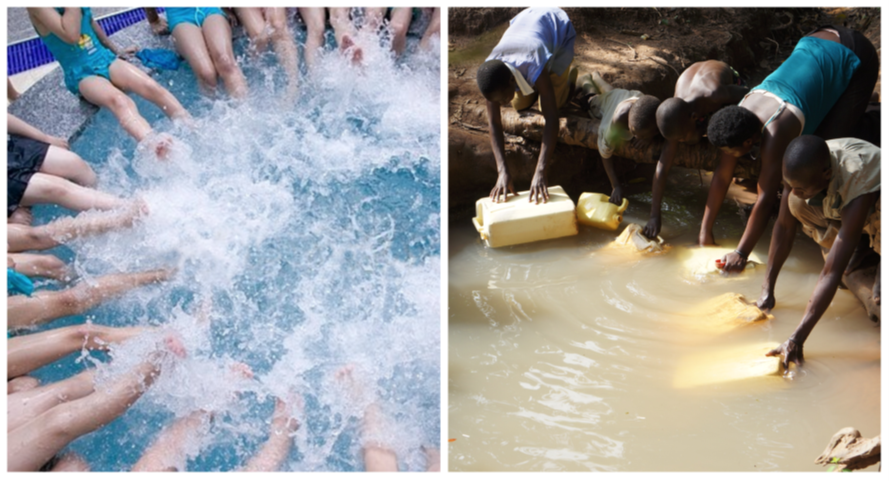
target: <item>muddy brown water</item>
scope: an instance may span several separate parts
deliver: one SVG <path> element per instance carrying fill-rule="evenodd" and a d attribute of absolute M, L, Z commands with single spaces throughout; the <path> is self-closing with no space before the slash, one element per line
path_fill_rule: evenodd
<path fill-rule="evenodd" d="M 792 380 L 776 375 L 716 383 L 706 377 L 721 366 L 721 355 L 741 351 L 749 360 L 739 362 L 739 369 L 759 359 L 758 346 L 782 343 L 800 321 L 823 263 L 815 243 L 799 235 L 790 259 L 780 275 L 774 319 L 731 329 L 715 329 L 716 319 L 688 315 L 728 291 L 756 300 L 764 276 L 763 266 L 738 277 L 696 276 L 682 260 L 694 240 L 702 214 L 707 184 L 700 187 L 697 172 L 672 172 L 663 233 L 673 248 L 662 256 L 644 257 L 608 247 L 618 233 L 582 227 L 579 236 L 502 249 L 484 248 L 468 218 L 452 220 L 449 230 L 449 436 L 449 470 L 458 471 L 614 470 L 619 471 L 749 471 L 764 470 L 825 471 L 812 463 L 836 431 L 851 425 L 870 438 L 880 433 L 880 332 L 851 293 L 841 290 L 805 345 L 806 363 Z M 729 200 L 720 213 L 715 235 L 733 247 L 743 227 L 738 211 Z M 621 229 L 630 221 L 645 225 L 651 198 L 644 194 L 633 197 Z M 769 231 L 754 251 L 766 260 Z M 703 384 L 684 387 L 684 379 L 700 380 Z"/>

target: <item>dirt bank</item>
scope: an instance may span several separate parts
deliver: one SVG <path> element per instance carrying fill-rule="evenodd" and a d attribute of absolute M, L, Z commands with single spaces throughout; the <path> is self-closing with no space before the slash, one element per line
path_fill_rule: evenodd
<path fill-rule="evenodd" d="M 862 31 L 875 45 L 880 46 L 880 10 L 876 9 L 704 8 L 567 8 L 576 30 L 575 61 L 581 71 L 598 71 L 615 87 L 640 90 L 663 99 L 670 96 L 680 72 L 695 61 L 720 58 L 736 68 L 750 85 L 754 85 L 785 60 L 800 37 L 821 24 L 840 24 Z M 449 12 L 449 206 L 453 215 L 467 211 L 476 199 L 487 194 L 496 181 L 496 171 L 484 120 L 479 118 L 478 112 L 484 101 L 476 86 L 475 71 L 497 42 L 512 17 L 522 9 L 452 8 Z M 575 197 L 583 190 L 606 191 L 608 183 L 597 150 L 558 144 L 549 174 L 549 184 L 562 185 Z M 516 136 L 507 136 L 507 158 L 517 190 L 527 189 L 537 159 L 539 142 Z M 654 166 L 625 160 L 617 163 L 624 182 L 650 174 Z M 576 105 L 561 113 L 567 116 L 583 116 L 583 111 Z M 636 189 L 647 189 L 651 183 L 647 177 L 646 181 L 633 184 Z M 880 92 L 880 77 L 875 91 Z"/>

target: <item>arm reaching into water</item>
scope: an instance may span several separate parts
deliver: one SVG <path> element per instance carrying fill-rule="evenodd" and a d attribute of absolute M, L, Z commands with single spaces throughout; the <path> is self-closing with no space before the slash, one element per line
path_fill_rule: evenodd
<path fill-rule="evenodd" d="M 662 224 L 661 215 L 661 207 L 663 195 L 667 180 L 677 149 L 679 145 L 679 141 L 674 140 L 665 142 L 658 162 L 652 185 L 652 201 L 650 213 L 650 218 L 643 230 L 643 235 L 650 239 L 656 239 L 660 233 Z"/>
<path fill-rule="evenodd" d="M 843 220 L 840 231 L 827 256 L 815 289 L 802 320 L 788 340 L 778 347 L 770 351 L 767 356 L 783 356 L 783 365 L 786 370 L 792 362 L 798 365 L 804 363 L 803 344 L 830 304 L 836 292 L 846 268 L 857 246 L 870 210 L 876 203 L 877 193 L 870 193 L 858 197 L 843 208 L 841 215 Z"/>
<path fill-rule="evenodd" d="M 789 196 L 792 195 L 789 187 L 785 186 L 781 202 L 779 215 L 774 227 L 770 247 L 766 274 L 762 288 L 761 298 L 757 302 L 757 307 L 765 311 L 771 310 L 775 305 L 775 287 L 779 273 L 791 250 L 799 222 L 791 213 L 789 206 Z"/>
<path fill-rule="evenodd" d="M 506 165 L 505 154 L 504 134 L 500 110 L 500 104 L 490 101 L 486 101 L 491 144 L 498 172 L 498 181 L 489 195 L 494 202 L 498 202 L 502 194 L 505 202 L 509 193 L 516 194 L 509 171 Z"/>
<path fill-rule="evenodd" d="M 548 72 L 542 72 L 535 83 L 535 89 L 539 92 L 540 102 L 545 120 L 545 125 L 540 153 L 534 176 L 531 182 L 529 198 L 529 202 L 545 202 L 550 199 L 547 187 L 546 172 L 548 164 L 556 145 L 559 126 L 558 109 L 554 89 Z"/>

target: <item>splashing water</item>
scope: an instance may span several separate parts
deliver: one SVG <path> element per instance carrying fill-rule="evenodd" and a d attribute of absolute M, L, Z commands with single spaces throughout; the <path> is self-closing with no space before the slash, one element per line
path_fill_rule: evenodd
<path fill-rule="evenodd" d="M 73 242 L 57 250 L 86 281 L 102 274 L 174 267 L 178 272 L 169 282 L 137 290 L 92 311 L 87 319 L 98 324 L 162 326 L 179 334 L 189 357 L 165 368 L 155 385 L 120 419 L 70 445 L 97 470 L 129 469 L 165 425 L 199 408 L 216 413 L 208 433 L 189 444 L 189 470 L 229 470 L 241 467 L 267 437 L 274 397 L 287 398 L 291 391 L 302 396 L 306 404 L 285 470 L 361 470 L 361 418 L 365 407 L 376 398 L 387 422 L 380 439 L 396 453 L 402 469 L 425 470 L 422 446 L 439 447 L 439 170 L 439 48 L 395 62 L 386 48 L 365 41 L 365 68 L 352 67 L 334 51 L 321 55 L 317 71 L 302 78 L 300 99 L 292 106 L 283 101 L 283 77 L 271 52 L 256 59 L 240 58 L 250 84 L 251 94 L 244 103 L 200 98 L 190 70 L 161 74 L 157 79 L 181 99 L 196 119 L 192 129 L 170 123 L 155 107 L 138 98 L 136 104 L 157 129 L 179 139 L 166 163 L 140 153 L 106 110 L 98 113 L 72 148 L 95 165 L 102 189 L 126 197 L 142 197 L 151 213 L 133 228 Z M 97 364 L 99 384 L 137 365 L 160 334 L 153 332 L 114 347 L 110 355 L 72 356 L 37 373 L 45 380 L 67 376 L 87 365 Z M 349 402 L 333 373 L 350 363 L 366 387 L 364 395 Z M 231 364 L 245 362 L 255 374 L 252 379 L 233 377 Z M 37 209 L 39 224 L 60 213 L 58 207 Z M 205 303 L 211 307 L 208 322 L 201 322 L 196 312 Z M 69 318 L 48 327 L 83 321 Z"/>

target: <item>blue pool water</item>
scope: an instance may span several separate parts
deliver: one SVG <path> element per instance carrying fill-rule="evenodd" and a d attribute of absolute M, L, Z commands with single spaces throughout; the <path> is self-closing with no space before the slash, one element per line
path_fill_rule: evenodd
<path fill-rule="evenodd" d="M 173 281 L 140 289 L 80 316 L 55 321 L 48 328 L 89 321 L 99 324 L 169 326 L 181 335 L 189 357 L 164 373 L 149 392 L 120 419 L 68 447 L 88 460 L 94 470 L 128 470 L 164 426 L 198 408 L 212 409 L 216 414 L 208 435 L 190 447 L 189 471 L 237 470 L 266 438 L 274 397 L 297 391 L 305 400 L 305 414 L 284 470 L 361 470 L 357 424 L 364 404 L 344 402 L 344 391 L 333 379 L 334 371 L 351 363 L 379 402 L 388 422 L 384 441 L 396 451 L 402 469 L 425 470 L 422 448 L 439 446 L 439 330 L 440 241 L 439 54 L 417 53 L 395 63 L 384 49 L 370 48 L 365 54 L 369 66 L 358 72 L 333 52 L 326 55 L 319 70 L 301 83 L 302 96 L 295 106 L 282 102 L 283 78 L 271 52 L 256 59 L 242 58 L 252 93 L 243 104 L 201 97 L 188 67 L 158 76 L 196 118 L 196 129 L 173 125 L 155 106 L 136 98 L 140 110 L 157 129 L 180 139 L 167 163 L 142 155 L 108 112 L 99 112 L 71 147 L 95 166 L 102 189 L 126 197 L 142 197 L 152 213 L 134 228 L 73 242 L 53 252 L 70 261 L 85 280 L 104 274 L 173 266 L 179 269 Z M 44 382 L 61 379 L 94 364 L 103 380 L 138 362 L 149 340 L 147 335 L 115 348 L 111 354 L 73 355 L 37 373 Z M 249 364 L 255 379 L 233 383 L 227 371 L 234 361 Z M 210 328 L 202 331 L 193 313 L 204 299 L 212 300 Z M 37 208 L 38 224 L 67 213 L 57 208 Z"/>

